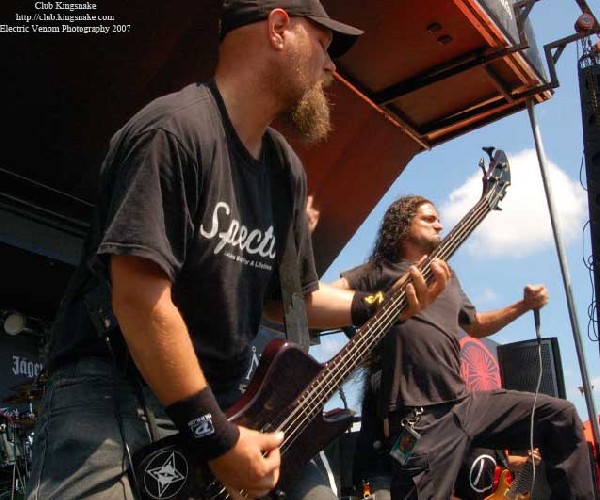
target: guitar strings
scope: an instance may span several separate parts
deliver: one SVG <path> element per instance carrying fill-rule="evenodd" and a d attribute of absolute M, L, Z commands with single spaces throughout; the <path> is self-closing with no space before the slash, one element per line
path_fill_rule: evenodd
<path fill-rule="evenodd" d="M 406 295 L 404 290 L 396 291 L 376 314 L 357 332 L 358 340 L 346 346 L 331 362 L 327 363 L 325 368 L 297 399 L 295 407 L 279 426 L 277 430 L 283 430 L 286 436 L 281 447 L 281 452 L 285 453 L 314 418 L 321 409 L 319 404 L 324 404 L 334 392 L 331 382 L 335 381 L 335 385 L 342 380 L 362 362 L 362 356 L 356 356 L 361 350 L 370 349 L 383 337 L 391 323 L 402 313 L 406 306 Z M 445 239 L 445 244 L 438 247 L 424 264 L 421 271 L 428 283 L 433 277 L 430 266 L 431 259 L 437 257 L 445 260 L 452 256 L 458 247 L 491 210 L 502 197 L 503 193 L 487 193 L 464 218 L 463 222 L 454 228 Z M 325 380 L 334 368 L 340 371 L 330 380 Z M 361 332 L 372 328 L 376 332 L 368 336 Z M 310 399 L 312 408 L 305 408 L 306 402 Z"/>
<path fill-rule="evenodd" d="M 380 341 L 393 321 L 402 313 L 406 306 L 406 291 L 402 289 L 393 293 L 389 300 L 383 304 L 381 308 L 356 334 L 357 340 L 343 348 L 297 399 L 295 407 L 288 416 L 277 426 L 277 430 L 283 430 L 286 436 L 281 446 L 281 453 L 288 451 L 307 426 L 313 421 L 316 414 L 321 411 L 321 405 L 326 403 L 333 393 L 333 388 L 361 363 L 364 355 L 355 355 L 362 351 L 367 352 Z M 471 209 L 460 224 L 450 231 L 443 243 L 432 254 L 431 258 L 424 262 L 421 271 L 427 283 L 431 281 L 433 277 L 430 266 L 431 259 L 436 257 L 445 260 L 451 257 L 464 240 L 486 216 L 503 195 L 498 194 L 496 201 L 492 195 L 492 200 L 486 200 L 488 193 Z M 224 486 L 213 498 L 231 498 L 229 493 Z M 326 380 L 328 376 L 334 369 L 338 370 L 338 375 L 334 376 L 332 380 Z M 312 408 L 305 408 L 307 400 L 310 400 Z M 367 336 L 364 332 L 373 328 L 373 333 Z M 322 384 L 327 381 L 327 385 Z"/>
<path fill-rule="evenodd" d="M 404 308 L 406 304 L 402 304 L 399 312 L 395 306 L 406 298 L 403 290 L 395 295 L 385 305 L 389 307 L 382 307 L 381 313 L 376 315 L 371 323 L 375 323 L 374 329 L 380 328 L 379 332 L 366 338 L 360 338 L 360 332 L 358 332 L 359 338 L 346 352 L 340 352 L 337 362 L 330 363 L 315 380 L 304 393 L 299 399 L 297 408 L 301 407 L 302 403 L 309 398 L 314 405 L 316 397 L 318 402 L 325 402 L 332 393 L 322 386 L 321 382 L 325 378 L 326 374 L 334 368 L 345 368 L 346 373 L 360 364 L 360 357 L 353 356 L 349 360 L 347 355 L 363 347 L 363 344 L 373 344 L 379 341 L 380 337 L 387 327 L 389 322 L 393 321 Z M 294 429 L 287 430 L 295 433 L 303 429 L 302 423 L 308 423 L 320 408 L 315 411 L 313 405 L 313 410 L 306 412 L 303 408 L 299 411 L 293 411 L 289 419 L 282 424 L 285 428 L 294 425 Z M 458 245 L 454 240 L 457 233 L 464 232 L 467 236 L 475 227 L 468 228 L 465 223 L 448 235 L 447 241 L 450 248 L 449 255 L 453 254 Z M 480 220 L 489 212 L 489 208 L 478 215 L 482 207 L 476 205 L 464 220 L 471 223 L 470 219 Z M 429 262 L 425 262 L 422 271 L 426 278 L 432 278 Z M 333 377 L 336 382 L 343 379 L 345 375 L 341 374 Z M 290 447 L 294 440 L 294 436 L 290 436 L 289 442 Z M 441 258 L 446 258 L 443 251 L 439 252 Z M 299 418 L 305 418 L 304 422 L 298 422 Z M 391 315 L 389 309 L 394 309 Z"/>

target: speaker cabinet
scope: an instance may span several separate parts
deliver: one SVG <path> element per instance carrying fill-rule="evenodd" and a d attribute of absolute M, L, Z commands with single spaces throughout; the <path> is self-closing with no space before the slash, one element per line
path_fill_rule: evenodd
<path fill-rule="evenodd" d="M 555 397 L 566 399 L 566 394 L 562 366 L 557 338 L 542 338 L 538 347 L 538 339 L 527 340 L 498 346 L 497 350 L 502 386 L 507 389 L 535 392 L 539 373 L 539 354 L 541 350 L 542 370 L 540 392 Z M 550 489 L 545 476 L 543 461 L 536 469 L 536 478 L 534 490 L 530 500 L 546 500 L 550 498 Z"/>
<path fill-rule="evenodd" d="M 539 373 L 538 346 L 537 338 L 503 345 L 498 345 L 497 350 L 502 386 L 507 389 L 535 392 Z M 558 342 L 556 337 L 541 339 L 542 375 L 541 379 L 540 392 L 555 397 L 566 399 L 566 392 Z"/>

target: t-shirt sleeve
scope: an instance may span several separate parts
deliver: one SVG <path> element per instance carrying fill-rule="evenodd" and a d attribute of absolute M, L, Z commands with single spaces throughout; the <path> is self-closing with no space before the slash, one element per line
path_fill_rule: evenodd
<path fill-rule="evenodd" d="M 341 272 L 340 276 L 346 279 L 349 285 L 350 289 L 354 290 L 370 292 L 378 291 L 377 286 L 379 268 L 376 267 L 368 263 L 366 263 L 346 271 Z"/>
<path fill-rule="evenodd" d="M 188 245 L 193 238 L 194 230 L 193 222 L 197 204 L 199 178 L 197 165 L 174 135 L 161 129 L 144 132 L 132 140 L 115 155 L 109 168 L 115 169 L 112 181 L 110 201 L 105 220 L 104 232 L 96 254 L 101 257 L 112 255 L 129 255 L 145 258 L 157 263 L 173 282 L 185 262 Z"/>
<path fill-rule="evenodd" d="M 458 282 L 459 286 L 460 296 L 462 303 L 459 312 L 459 316 L 458 320 L 460 325 L 465 326 L 472 324 L 476 313 L 476 309 Z"/>

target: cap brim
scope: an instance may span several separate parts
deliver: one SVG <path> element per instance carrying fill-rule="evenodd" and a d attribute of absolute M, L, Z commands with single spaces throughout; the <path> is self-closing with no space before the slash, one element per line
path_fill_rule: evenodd
<path fill-rule="evenodd" d="M 329 47 L 328 52 L 332 58 L 339 58 L 353 46 L 359 36 L 363 34 L 363 31 L 354 27 L 335 20 L 328 17 L 316 16 L 306 16 L 316 23 L 332 31 L 333 35 L 332 42 Z"/>

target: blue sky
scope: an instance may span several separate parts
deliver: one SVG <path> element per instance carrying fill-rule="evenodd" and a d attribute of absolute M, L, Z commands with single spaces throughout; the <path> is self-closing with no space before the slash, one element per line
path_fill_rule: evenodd
<path fill-rule="evenodd" d="M 578 388 L 582 382 L 558 257 L 554 241 L 528 113 L 522 111 L 418 155 L 413 159 L 324 275 L 323 281 L 333 281 L 344 270 L 363 262 L 369 255 L 382 215 L 389 204 L 400 195 L 416 193 L 427 196 L 439 207 L 445 234 L 479 198 L 481 173 L 477 166 L 482 146 L 492 145 L 506 151 L 511 165 L 512 183 L 502 204 L 503 210 L 490 215 L 451 261 L 465 290 L 480 311 L 492 310 L 520 300 L 524 285 L 542 283 L 549 289 L 550 302 L 541 312 L 541 334 L 545 337 L 558 337 L 568 398 L 575 404 L 583 421 L 589 418 L 584 398 Z M 598 411 L 600 388 L 600 359 L 598 342 L 588 339 L 588 329 L 594 332 L 588 309 L 593 300 L 593 289 L 590 274 L 584 263 L 591 255 L 590 233 L 585 225 L 589 218 L 583 161 L 583 147 L 580 100 L 577 70 L 577 46 L 571 43 L 563 53 L 556 67 L 560 84 L 551 99 L 535 108 L 549 167 L 550 182 L 561 231 L 589 378 L 592 382 L 595 405 Z M 533 7 L 531 19 L 540 52 L 545 44 L 573 33 L 573 26 L 581 12 L 574 0 L 546 0 Z M 493 337 L 500 344 L 535 338 L 533 314 L 526 314 Z M 322 338 L 321 344 L 310 351 L 318 360 L 325 361 L 336 353 L 346 340 L 341 334 Z M 351 408 L 358 409 L 356 383 L 345 386 Z M 340 406 L 339 399 L 328 406 Z"/>

